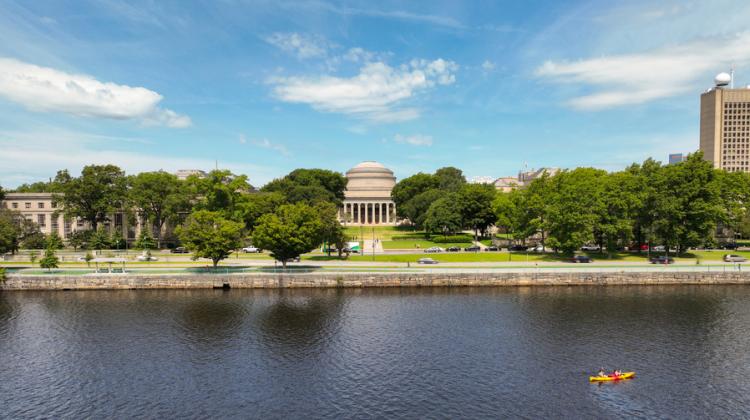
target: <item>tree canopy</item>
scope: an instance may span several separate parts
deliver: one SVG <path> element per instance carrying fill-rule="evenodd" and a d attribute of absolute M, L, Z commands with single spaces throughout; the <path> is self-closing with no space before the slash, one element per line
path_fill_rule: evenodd
<path fill-rule="evenodd" d="M 266 214 L 260 217 L 253 233 L 253 243 L 260 248 L 270 250 L 273 257 L 285 266 L 288 260 L 310 251 L 322 242 L 324 234 L 324 226 L 319 215 L 319 210 L 303 203 L 281 205 L 274 213 Z"/>
<path fill-rule="evenodd" d="M 220 213 L 206 210 L 198 210 L 190 215 L 182 226 L 178 227 L 177 233 L 185 246 L 192 251 L 194 256 L 211 259 L 214 269 L 218 264 L 218 262 L 228 257 L 234 249 L 238 249 L 241 245 L 243 227 L 242 223 L 226 219 Z"/>
<path fill-rule="evenodd" d="M 109 220 L 109 215 L 115 211 L 122 210 L 127 199 L 127 188 L 125 174 L 120 168 L 114 165 L 90 165 L 83 168 L 80 177 L 74 178 L 66 176 L 67 171 L 58 172 L 60 187 L 58 193 L 54 197 L 54 201 L 61 204 L 66 217 L 83 219 L 91 224 L 92 230 L 96 231 L 100 223 Z"/>

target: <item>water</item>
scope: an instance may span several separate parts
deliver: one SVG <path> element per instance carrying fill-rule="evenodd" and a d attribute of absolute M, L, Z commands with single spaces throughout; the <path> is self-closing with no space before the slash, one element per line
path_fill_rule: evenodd
<path fill-rule="evenodd" d="M 698 287 L 502 288 L 319 290 L 256 290 L 0 292 L 0 418 L 97 418 L 218 418 L 404 418 L 611 417 L 734 418 L 750 416 L 750 287 L 736 286 Z M 590 385 L 587 376 L 601 366 L 637 371 L 636 380 Z"/>

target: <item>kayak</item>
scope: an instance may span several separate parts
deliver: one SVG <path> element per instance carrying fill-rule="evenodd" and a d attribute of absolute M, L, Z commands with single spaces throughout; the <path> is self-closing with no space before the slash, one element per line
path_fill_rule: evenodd
<path fill-rule="evenodd" d="M 590 376 L 590 382 L 616 381 L 626 379 L 630 379 L 635 376 L 635 372 L 624 372 L 618 376 L 610 375 L 602 377 L 603 376 Z"/>

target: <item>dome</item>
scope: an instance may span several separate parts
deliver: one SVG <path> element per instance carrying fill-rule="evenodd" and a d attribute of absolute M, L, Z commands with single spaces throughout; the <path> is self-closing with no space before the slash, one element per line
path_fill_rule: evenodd
<path fill-rule="evenodd" d="M 731 75 L 725 72 L 724 72 L 717 74 L 714 80 L 716 85 L 719 86 L 724 86 L 728 85 L 731 81 Z"/>
<path fill-rule="evenodd" d="M 396 179 L 392 171 L 380 163 L 373 161 L 363 161 L 345 173 L 348 180 L 346 191 L 346 198 L 390 198 L 391 189 L 395 186 Z"/>

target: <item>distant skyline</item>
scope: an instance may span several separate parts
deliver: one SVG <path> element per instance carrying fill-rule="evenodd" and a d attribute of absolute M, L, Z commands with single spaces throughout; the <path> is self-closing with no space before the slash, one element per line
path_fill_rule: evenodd
<path fill-rule="evenodd" d="M 44 1 L 0 1 L 0 175 L 0 186 L 6 188 L 50 178 L 61 168 L 77 174 L 84 164 L 116 163 L 129 173 L 155 170 L 212 169 L 214 165 L 247 175 L 256 187 L 299 167 L 320 167 L 343 172 L 364 160 L 376 160 L 391 168 L 399 179 L 420 171 L 431 172 L 442 166 L 457 166 L 469 177 L 515 175 L 527 163 L 530 168 L 591 166 L 613 171 L 650 157 L 667 163 L 669 153 L 689 153 L 698 149 L 700 93 L 711 86 L 714 74 L 736 66 L 736 86 L 750 85 L 750 2 L 742 1 L 634 1 L 623 4 L 594 1 L 463 2 L 269 1 Z"/>

